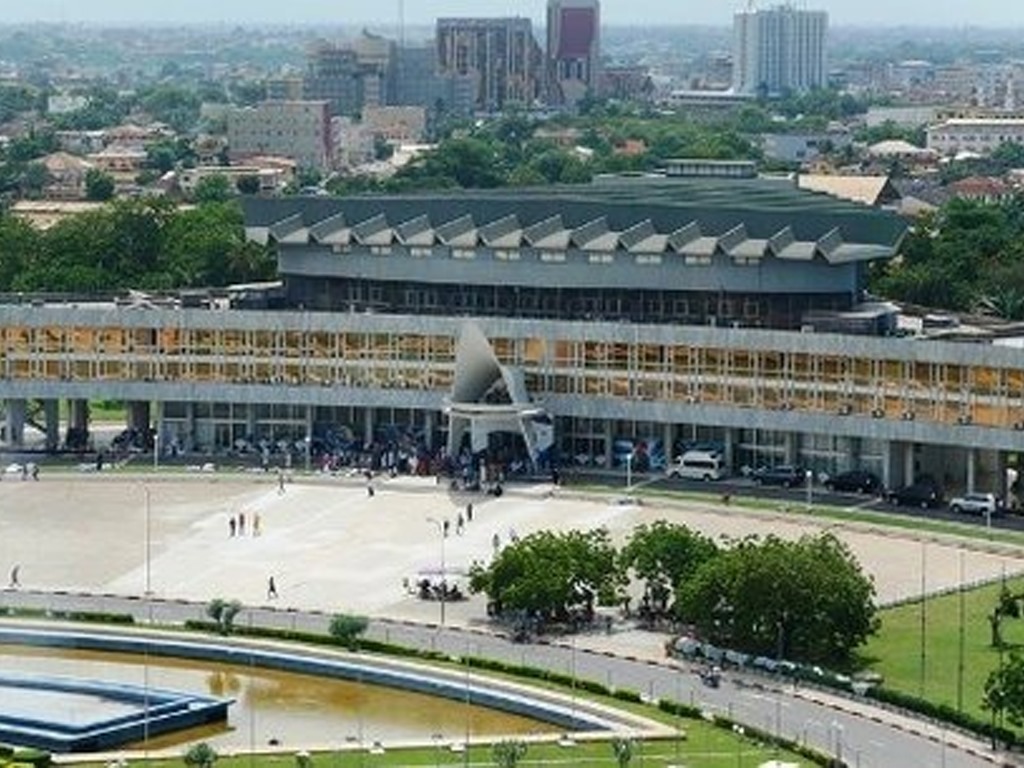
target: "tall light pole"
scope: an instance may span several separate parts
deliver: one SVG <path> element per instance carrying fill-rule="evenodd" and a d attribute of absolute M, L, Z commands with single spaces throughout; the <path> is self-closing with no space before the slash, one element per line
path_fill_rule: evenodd
<path fill-rule="evenodd" d="M 446 616 L 446 596 L 447 592 L 446 575 L 445 550 L 445 527 L 444 523 L 436 518 L 428 516 L 426 520 L 434 524 L 437 528 L 440 539 L 440 568 L 441 574 L 440 597 L 440 622 L 441 626 L 445 626 Z"/>
<path fill-rule="evenodd" d="M 632 472 L 633 452 L 631 451 L 625 456 L 626 466 L 626 488 L 627 492 L 632 488 Z"/>
<path fill-rule="evenodd" d="M 157 471 L 159 466 L 159 433 L 154 433 L 153 440 L 153 467 L 154 471 Z"/>
<path fill-rule="evenodd" d="M 145 502 L 144 513 L 144 566 L 145 578 L 144 576 L 145 587 L 144 594 L 149 597 L 152 593 L 151 586 L 151 494 L 148 484 L 144 483 L 143 488 Z"/>
<path fill-rule="evenodd" d="M 808 468 L 805 472 L 806 502 L 808 511 L 812 510 L 813 502 L 813 471 Z"/>

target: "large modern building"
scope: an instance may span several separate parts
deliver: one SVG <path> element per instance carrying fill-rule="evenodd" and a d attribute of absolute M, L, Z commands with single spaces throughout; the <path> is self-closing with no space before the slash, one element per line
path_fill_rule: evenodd
<path fill-rule="evenodd" d="M 739 178 L 620 179 L 577 188 L 451 193 L 340 199 L 252 199 L 245 202 L 248 235 L 276 247 L 282 285 L 269 301 L 212 302 L 209 308 L 28 303 L 0 305 L 0 398 L 5 403 L 7 440 L 20 443 L 30 413 L 56 446 L 61 439 L 58 400 L 70 400 L 68 429 L 81 436 L 90 399 L 125 400 L 134 426 L 156 428 L 159 450 L 221 450 L 242 441 L 309 441 L 341 427 L 368 444 L 399 428 L 435 449 L 487 451 L 501 434 L 537 461 L 551 442 L 559 454 L 612 462 L 614 445 L 623 439 L 660 440 L 668 450 L 696 440 L 721 444 L 730 468 L 789 463 L 829 472 L 852 467 L 868 468 L 894 486 L 927 472 L 948 486 L 998 490 L 1024 447 L 1024 350 L 987 344 L 883 336 L 884 327 L 845 327 L 841 321 L 871 314 L 861 303 L 865 268 L 897 253 L 906 227 L 894 214 L 798 189 L 792 182 Z"/>
<path fill-rule="evenodd" d="M 502 18 L 440 18 L 436 25 L 437 64 L 441 75 L 472 76 L 476 82 L 474 105 L 477 112 L 496 113 L 512 105 L 530 107 L 540 99 L 544 77 L 542 53 L 534 37 L 530 19 L 517 17 Z"/>
<path fill-rule="evenodd" d="M 766 9 L 749 9 L 737 12 L 734 17 L 733 87 L 734 92 L 768 96 L 791 92 L 803 92 L 827 85 L 827 77 L 825 44 L 828 21 L 827 12 L 798 9 L 791 5 L 781 5 Z"/>
<path fill-rule="evenodd" d="M 601 80 L 600 53 L 600 6 L 598 0 L 549 0 L 547 8 L 547 79 L 548 99 L 551 104 L 572 106 L 588 94 L 597 94 Z"/>

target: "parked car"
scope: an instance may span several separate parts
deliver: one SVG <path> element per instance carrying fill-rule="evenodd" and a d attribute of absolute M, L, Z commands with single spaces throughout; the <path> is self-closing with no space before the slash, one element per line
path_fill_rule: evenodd
<path fill-rule="evenodd" d="M 781 465 L 773 467 L 762 467 L 756 470 L 752 476 L 755 484 L 769 486 L 774 485 L 789 488 L 801 486 L 806 482 L 806 476 L 803 468 L 787 465 Z"/>
<path fill-rule="evenodd" d="M 926 509 L 939 507 L 942 503 L 942 491 L 936 484 L 926 481 L 921 481 L 890 492 L 888 496 L 890 503 L 902 506 L 914 506 Z"/>
<path fill-rule="evenodd" d="M 997 515 L 1003 510 L 1000 500 L 994 493 L 969 493 L 953 498 L 949 504 L 950 510 L 955 513 L 975 514 L 984 516 Z"/>
<path fill-rule="evenodd" d="M 835 491 L 866 493 L 876 493 L 881 487 L 881 483 L 877 475 L 867 471 L 855 469 L 841 473 L 826 480 L 825 485 L 828 490 Z"/>

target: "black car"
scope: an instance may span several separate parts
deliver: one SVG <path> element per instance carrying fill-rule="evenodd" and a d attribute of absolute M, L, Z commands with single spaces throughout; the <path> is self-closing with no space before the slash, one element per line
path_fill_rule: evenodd
<path fill-rule="evenodd" d="M 881 487 L 881 483 L 877 475 L 864 470 L 851 470 L 839 474 L 826 480 L 825 485 L 828 490 L 835 491 L 865 493 L 877 493 Z"/>
<path fill-rule="evenodd" d="M 935 508 L 941 506 L 943 500 L 941 488 L 930 482 L 918 482 L 888 493 L 888 499 L 891 503 L 902 506 L 914 506 L 922 508 Z"/>
<path fill-rule="evenodd" d="M 791 488 L 804 485 L 807 481 L 804 470 L 798 467 L 787 465 L 760 468 L 753 473 L 753 479 L 756 484 L 768 486 L 775 485 Z"/>

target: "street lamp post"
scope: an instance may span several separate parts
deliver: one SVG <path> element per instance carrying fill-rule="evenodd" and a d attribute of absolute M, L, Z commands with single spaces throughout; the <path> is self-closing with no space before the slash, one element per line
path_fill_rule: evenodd
<path fill-rule="evenodd" d="M 809 469 L 805 471 L 806 500 L 807 508 L 809 511 L 813 505 L 813 471 Z"/>
<path fill-rule="evenodd" d="M 153 438 L 153 467 L 154 471 L 157 471 L 159 466 L 159 433 L 154 433 Z"/>
<path fill-rule="evenodd" d="M 632 472 L 633 452 L 631 451 L 625 456 L 626 468 L 626 488 L 627 492 L 632 488 Z"/>
<path fill-rule="evenodd" d="M 440 539 L 440 569 L 441 573 L 440 596 L 440 622 L 441 626 L 445 626 L 446 616 L 446 597 L 447 593 L 445 551 L 445 526 L 443 522 L 433 517 L 427 517 L 426 520 L 434 524 L 437 528 Z"/>
<path fill-rule="evenodd" d="M 145 583 L 145 589 L 144 594 L 149 597 L 152 593 L 151 586 L 151 495 L 150 490 L 147 484 L 143 484 L 144 499 L 145 499 L 144 531 Z"/>

